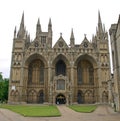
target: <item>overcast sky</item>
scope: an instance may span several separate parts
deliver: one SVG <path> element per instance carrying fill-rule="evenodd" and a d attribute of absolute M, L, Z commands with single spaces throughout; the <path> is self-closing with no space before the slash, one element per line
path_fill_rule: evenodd
<path fill-rule="evenodd" d="M 119 14 L 120 14 L 120 0 L 0 0 L 0 43 L 0 70 L 3 74 L 4 78 L 8 78 L 10 73 L 11 58 L 12 48 L 13 38 L 13 34 L 15 26 L 19 29 L 19 27 L 23 11 L 24 11 L 25 24 L 26 28 L 30 34 L 32 40 L 35 38 L 36 26 L 38 18 L 40 18 L 41 28 L 42 26 L 42 31 L 47 31 L 48 23 L 50 17 L 52 21 L 53 33 L 53 44 L 57 41 L 60 35 L 60 33 L 62 33 L 64 40 L 69 44 L 71 29 L 72 28 L 73 28 L 75 39 L 75 43 L 79 45 L 84 38 L 84 34 L 88 34 L 87 35 L 88 40 L 91 40 L 93 34 L 95 34 L 96 28 L 98 21 L 98 10 L 100 10 L 102 22 L 105 24 L 106 29 L 108 32 L 111 25 L 111 24 L 116 23 L 117 23 Z"/>

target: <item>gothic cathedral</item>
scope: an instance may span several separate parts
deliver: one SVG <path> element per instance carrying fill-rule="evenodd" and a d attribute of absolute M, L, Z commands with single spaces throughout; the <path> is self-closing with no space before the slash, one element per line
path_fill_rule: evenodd
<path fill-rule="evenodd" d="M 9 88 L 9 98 L 8 102 L 15 104 L 27 103 L 44 104 L 64 104 L 68 105 L 73 104 L 78 104 L 109 103 L 109 94 L 107 88 L 107 82 L 110 78 L 110 62 L 109 53 L 108 34 L 105 29 L 102 23 L 100 13 L 99 11 L 98 16 L 98 25 L 96 30 L 96 34 L 92 36 L 92 41 L 89 41 L 85 34 L 85 36 L 80 44 L 75 44 L 75 41 L 73 29 L 72 29 L 70 37 L 70 44 L 68 45 L 61 34 L 59 38 L 53 46 L 52 43 L 52 35 L 53 35 L 51 18 L 49 21 L 48 26 L 48 32 L 42 32 L 41 26 L 39 18 L 36 27 L 36 35 L 33 41 L 30 41 L 30 36 L 27 32 L 24 25 L 24 12 L 23 14 L 18 32 L 15 27 L 14 33 L 12 54 L 11 65 L 10 77 Z"/>

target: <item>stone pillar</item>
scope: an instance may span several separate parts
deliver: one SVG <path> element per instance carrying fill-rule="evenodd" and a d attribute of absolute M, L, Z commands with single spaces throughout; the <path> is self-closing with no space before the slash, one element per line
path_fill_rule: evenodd
<path fill-rule="evenodd" d="M 55 105 L 56 104 L 55 99 L 55 95 L 53 95 L 53 105 Z"/>
<path fill-rule="evenodd" d="M 51 72 L 50 61 L 48 61 L 48 99 L 49 97 L 48 101 L 51 105 L 52 103 L 52 87 L 51 76 Z"/>
<path fill-rule="evenodd" d="M 102 78 L 101 73 L 101 69 L 98 69 L 98 73 L 97 71 L 98 77 L 98 85 L 99 87 L 98 92 L 99 96 L 98 94 L 99 98 L 98 96 L 99 102 L 100 103 L 102 103 L 102 85 L 101 76 Z"/>
<path fill-rule="evenodd" d="M 73 69 L 74 62 L 72 60 L 71 65 L 71 75 L 70 86 L 69 84 L 70 88 L 70 91 L 69 89 L 70 93 L 70 97 L 69 95 L 70 98 L 68 99 L 71 101 L 69 101 L 71 105 L 73 103 L 73 99 L 72 99 L 74 94 L 74 90 L 73 87 L 75 84 L 74 85 L 75 80 L 74 75 L 74 67 Z"/>

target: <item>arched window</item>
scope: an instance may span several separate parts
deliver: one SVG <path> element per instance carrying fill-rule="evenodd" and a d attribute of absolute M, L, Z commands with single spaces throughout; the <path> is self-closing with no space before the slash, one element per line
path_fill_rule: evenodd
<path fill-rule="evenodd" d="M 82 69 L 83 68 L 79 67 L 77 69 L 77 73 L 78 77 L 77 75 L 78 79 L 78 84 L 82 84 L 83 83 L 82 80 Z"/>
<path fill-rule="evenodd" d="M 36 60 L 32 61 L 29 65 L 28 74 L 28 84 L 43 84 L 44 82 L 44 65 L 42 61 L 40 60 Z"/>
<path fill-rule="evenodd" d="M 89 69 L 89 82 L 90 84 L 94 84 L 94 70 L 92 66 L 90 66 Z"/>
<path fill-rule="evenodd" d="M 92 64 L 87 60 L 80 60 L 77 67 L 77 83 L 80 84 L 93 84 L 94 82 L 94 69 Z"/>
<path fill-rule="evenodd" d="M 66 67 L 65 63 L 61 60 L 59 60 L 56 64 L 56 74 L 57 76 L 61 74 L 65 76 L 66 74 Z"/>

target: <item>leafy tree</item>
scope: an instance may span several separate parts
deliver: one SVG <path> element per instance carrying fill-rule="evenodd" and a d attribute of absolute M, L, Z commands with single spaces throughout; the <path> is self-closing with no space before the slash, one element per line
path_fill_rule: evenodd
<path fill-rule="evenodd" d="M 2 81 L 3 80 L 2 73 L 1 71 L 0 73 L 0 81 Z"/>
<path fill-rule="evenodd" d="M 8 91 L 9 79 L 5 79 L 7 78 L 3 79 L 2 73 L 0 73 L 0 100 L 1 102 L 9 100 L 8 99 Z"/>

